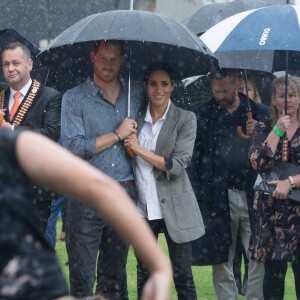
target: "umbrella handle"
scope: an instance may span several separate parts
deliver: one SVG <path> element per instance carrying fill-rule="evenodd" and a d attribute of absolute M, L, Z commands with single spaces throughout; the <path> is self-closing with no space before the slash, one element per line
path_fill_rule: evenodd
<path fill-rule="evenodd" d="M 282 149 L 282 161 L 288 161 L 288 138 L 286 137 L 283 138 Z"/>
<path fill-rule="evenodd" d="M 131 158 L 135 158 L 136 156 L 136 154 L 130 149 L 132 148 L 126 147 L 125 148 L 126 154 Z"/>
<path fill-rule="evenodd" d="M 131 159 L 136 157 L 136 155 L 131 148 L 127 147 L 125 147 L 125 151 L 129 158 L 131 158 Z M 129 118 L 130 114 L 130 100 L 128 100 L 128 108 L 129 106 L 128 112 L 128 116 L 125 118 Z"/>
<path fill-rule="evenodd" d="M 247 140 L 249 140 L 251 138 L 251 134 L 244 134 L 242 130 L 242 125 L 241 125 L 237 127 L 237 132 L 240 138 Z M 248 120 L 252 119 L 252 113 L 250 110 L 247 114 L 247 116 Z"/>
<path fill-rule="evenodd" d="M 3 116 L 4 115 L 0 114 L 0 128 L 2 126 L 3 120 Z"/>

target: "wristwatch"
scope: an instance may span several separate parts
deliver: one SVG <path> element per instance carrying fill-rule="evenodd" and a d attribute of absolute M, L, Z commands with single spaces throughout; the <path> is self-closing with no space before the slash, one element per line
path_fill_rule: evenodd
<path fill-rule="evenodd" d="M 289 176 L 288 179 L 291 185 L 292 190 L 294 188 L 296 188 L 296 184 L 294 178 L 291 176 Z"/>

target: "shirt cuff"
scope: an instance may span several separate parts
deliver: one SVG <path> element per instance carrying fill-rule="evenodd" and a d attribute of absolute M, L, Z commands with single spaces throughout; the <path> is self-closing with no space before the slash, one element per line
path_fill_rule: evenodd
<path fill-rule="evenodd" d="M 172 169 L 173 165 L 173 161 L 172 158 L 164 158 L 165 162 L 166 170 L 168 170 Z"/>

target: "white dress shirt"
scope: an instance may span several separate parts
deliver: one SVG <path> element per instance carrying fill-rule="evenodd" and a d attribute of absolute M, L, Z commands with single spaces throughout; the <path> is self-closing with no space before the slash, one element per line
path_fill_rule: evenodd
<path fill-rule="evenodd" d="M 156 180 L 154 176 L 153 170 L 153 166 L 137 155 L 136 162 L 137 163 L 136 170 L 136 184 L 138 195 L 138 201 L 137 206 L 140 213 L 149 220 L 154 220 L 163 218 L 159 199 L 156 184 Z M 170 106 L 170 99 L 168 105 L 166 111 L 162 117 L 154 124 L 150 113 L 149 105 L 148 105 L 144 124 L 139 135 L 138 139 L 140 146 L 148 150 L 148 151 L 155 152 L 157 140 L 159 134 L 166 117 L 168 111 Z"/>

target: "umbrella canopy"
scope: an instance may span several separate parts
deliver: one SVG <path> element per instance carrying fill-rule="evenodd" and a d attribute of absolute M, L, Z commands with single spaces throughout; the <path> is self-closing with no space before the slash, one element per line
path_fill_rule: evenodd
<path fill-rule="evenodd" d="M 158 62 L 164 62 L 169 64 L 175 73 L 176 78 L 180 79 L 200 73 L 204 74 L 210 69 L 211 65 L 216 60 L 208 56 L 203 47 L 203 44 L 194 33 L 189 30 L 183 25 L 169 18 L 151 12 L 139 11 L 118 10 L 95 14 L 87 17 L 74 24 L 63 32 L 49 44 L 49 47 L 39 55 L 44 64 L 55 68 L 52 77 L 60 87 L 56 87 L 61 90 L 68 89 L 82 81 L 91 73 L 91 65 L 89 57 L 92 42 L 98 40 L 122 40 L 126 42 L 126 47 L 127 57 L 131 70 L 130 77 L 134 80 L 139 80 L 143 79 L 145 70 L 151 63 Z"/>
<path fill-rule="evenodd" d="M 174 91 L 172 95 L 172 100 L 176 102 L 177 105 L 189 110 L 192 110 L 207 103 L 213 96 L 210 81 L 207 76 L 200 75 L 184 79 L 182 82 L 177 84 L 177 88 Z M 259 93 L 262 103 L 269 106 L 271 97 L 271 84 L 275 77 L 273 74 L 266 72 L 247 70 L 247 77 L 253 79 Z M 245 70 L 240 70 L 242 78 L 243 76 L 246 81 L 245 74 Z"/>
<path fill-rule="evenodd" d="M 199 76 L 194 76 L 186 78 L 182 80 L 176 81 L 176 87 L 172 93 L 172 100 L 177 106 L 187 110 L 193 110 L 198 107 L 209 101 L 212 96 L 210 81 L 206 75 L 197 75 Z"/>
<path fill-rule="evenodd" d="M 285 4 L 287 0 L 234 0 L 234 1 L 223 3 L 215 3 L 204 6 L 200 8 L 197 12 L 183 20 L 182 23 L 198 35 L 200 35 L 216 24 L 225 19 L 233 15 L 247 10 L 259 8 L 267 6 L 274 5 Z"/>
<path fill-rule="evenodd" d="M 278 5 L 261 8 L 240 13 L 230 17 L 220 22 L 204 33 L 200 38 L 207 46 L 212 53 L 214 53 L 219 60 L 220 67 L 247 69 L 258 70 L 270 72 L 286 70 L 300 70 L 300 30 L 299 25 L 300 7 L 287 4 L 285 5 Z M 286 63 L 288 57 L 288 69 Z"/>
<path fill-rule="evenodd" d="M 6 29 L 0 30 L 0 52 L 2 51 L 3 47 L 12 42 L 19 42 L 26 45 L 30 50 L 32 54 L 33 64 L 33 69 L 31 72 L 31 76 L 39 81 L 43 83 L 45 83 L 47 76 L 49 68 L 43 65 L 42 66 L 40 59 L 36 57 L 40 52 L 40 50 L 15 30 L 11 28 L 10 29 Z M 1 83 L 5 82 L 5 79 L 2 72 L 0 72 L 0 81 Z"/>

